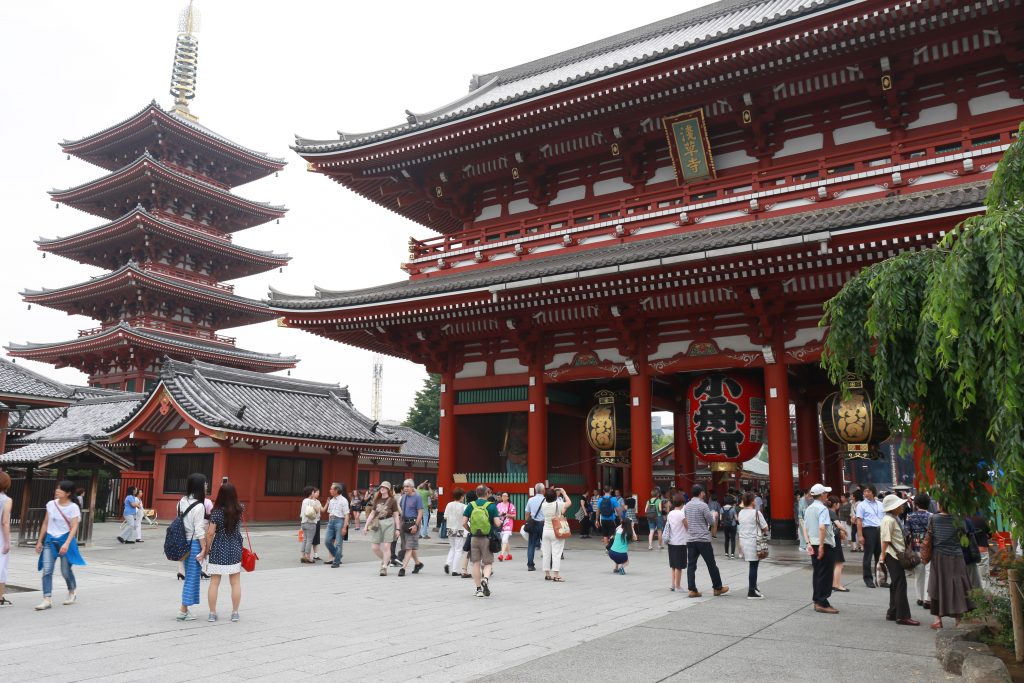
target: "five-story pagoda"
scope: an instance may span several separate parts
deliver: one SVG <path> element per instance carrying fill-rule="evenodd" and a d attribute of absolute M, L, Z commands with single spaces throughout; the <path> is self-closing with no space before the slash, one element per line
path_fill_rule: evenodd
<path fill-rule="evenodd" d="M 66 237 L 38 240 L 40 250 L 106 269 L 107 273 L 64 288 L 22 291 L 25 301 L 93 318 L 100 326 L 79 332 L 78 338 L 64 342 L 9 344 L 10 355 L 78 369 L 88 374 L 91 385 L 118 389 L 143 390 L 157 377 L 159 359 L 164 356 L 187 361 L 194 359 L 265 373 L 294 367 L 296 358 L 237 349 L 234 339 L 218 334 L 219 330 L 271 320 L 275 317 L 263 302 L 236 295 L 225 281 L 285 266 L 290 257 L 235 245 L 232 234 L 282 217 L 287 209 L 238 197 L 231 189 L 283 169 L 285 162 L 238 145 L 198 124 L 187 105 L 195 95 L 198 17 L 190 4 L 183 14 L 176 46 L 171 92 L 176 103 L 167 111 L 154 102 L 128 119 L 80 140 L 63 142 L 63 151 L 105 169 L 109 174 L 79 186 L 50 193 L 53 200 L 107 220 L 103 225 Z"/>

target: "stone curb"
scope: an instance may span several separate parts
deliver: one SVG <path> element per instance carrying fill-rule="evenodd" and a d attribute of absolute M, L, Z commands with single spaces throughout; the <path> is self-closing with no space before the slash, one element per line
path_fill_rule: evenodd
<path fill-rule="evenodd" d="M 1004 662 L 993 654 L 988 646 L 978 641 L 985 628 L 980 625 L 963 625 L 952 629 L 940 629 L 936 635 L 936 655 L 946 671 L 962 676 L 964 680 L 973 683 L 1011 683 L 1011 678 Z"/>

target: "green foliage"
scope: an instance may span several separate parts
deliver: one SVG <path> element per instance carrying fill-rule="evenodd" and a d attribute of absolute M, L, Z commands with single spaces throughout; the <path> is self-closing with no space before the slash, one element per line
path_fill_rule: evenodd
<path fill-rule="evenodd" d="M 837 384 L 849 370 L 873 381 L 876 403 L 881 415 L 896 432 L 915 420 L 936 477 L 936 487 L 950 512 L 966 515 L 988 508 L 988 489 L 982 485 L 991 479 L 998 507 L 1020 530 L 1024 524 L 1024 400 L 1024 142 L 1019 134 L 999 165 L 986 198 L 987 214 L 964 220 L 934 248 L 903 254 L 860 271 L 824 308 L 822 324 L 830 327 L 821 363 Z"/>
<path fill-rule="evenodd" d="M 423 388 L 416 393 L 413 406 L 411 407 L 403 424 L 435 439 L 439 437 L 440 413 L 440 376 L 436 374 L 430 374 L 424 381 Z"/>
<path fill-rule="evenodd" d="M 995 631 L 982 639 L 991 644 L 997 644 L 1012 650 L 1014 645 L 1011 607 L 1010 600 L 1007 596 L 978 589 L 971 591 L 970 596 L 975 605 L 975 609 L 964 615 L 967 619 L 976 620 L 986 620 L 991 618 L 997 625 Z"/>

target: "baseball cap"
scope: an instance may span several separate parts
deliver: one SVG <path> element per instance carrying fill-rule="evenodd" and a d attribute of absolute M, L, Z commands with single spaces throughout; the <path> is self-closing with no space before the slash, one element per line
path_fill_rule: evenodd
<path fill-rule="evenodd" d="M 819 483 L 812 486 L 809 493 L 813 496 L 818 496 L 832 491 L 832 488 L 823 485 Z"/>

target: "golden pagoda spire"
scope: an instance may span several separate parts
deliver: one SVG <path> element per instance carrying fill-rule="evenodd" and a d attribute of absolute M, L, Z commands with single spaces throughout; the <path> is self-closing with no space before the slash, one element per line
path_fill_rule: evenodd
<path fill-rule="evenodd" d="M 197 118 L 189 112 L 188 104 L 195 96 L 198 62 L 198 39 L 196 35 L 199 31 L 200 19 L 199 11 L 193 5 L 193 0 L 180 14 L 173 66 L 170 92 L 175 98 L 173 110 L 193 120 Z"/>

